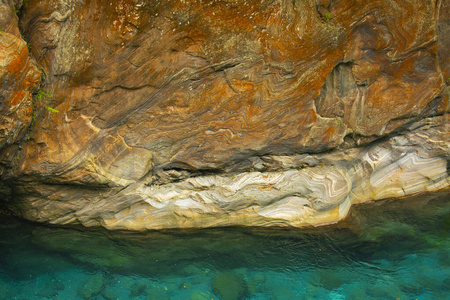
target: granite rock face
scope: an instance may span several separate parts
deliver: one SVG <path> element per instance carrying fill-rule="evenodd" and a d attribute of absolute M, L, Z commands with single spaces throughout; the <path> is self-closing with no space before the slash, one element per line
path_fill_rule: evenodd
<path fill-rule="evenodd" d="M 267 226 L 303 226 L 333 223 L 345 217 L 352 204 L 392 197 L 400 197 L 448 188 L 449 133 L 448 106 L 448 4 L 440 1 L 328 1 L 318 0 L 216 1 L 64 0 L 29 1 L 19 10 L 19 26 L 43 75 L 41 96 L 31 112 L 31 97 L 11 116 L 1 109 L 2 122 L 13 128 L 28 128 L 26 138 L 7 128 L 3 142 L 0 188 L 5 207 L 28 219 L 61 224 L 80 223 L 89 226 L 100 225 L 113 229 L 134 229 L 244 225 Z M 37 86 L 39 72 L 30 65 L 32 60 L 25 50 L 17 69 L 4 71 L 5 75 L 16 79 L 2 84 L 3 103 L 11 103 L 13 98 L 7 91 L 31 90 Z M 26 43 L 8 33 L 0 33 L 1 45 L 8 45 L 7 39 L 14 39 L 26 49 Z M 14 26 L 14 18 L 1 12 L 2 22 Z M 8 58 L 1 49 L 0 64 L 7 66 Z"/>

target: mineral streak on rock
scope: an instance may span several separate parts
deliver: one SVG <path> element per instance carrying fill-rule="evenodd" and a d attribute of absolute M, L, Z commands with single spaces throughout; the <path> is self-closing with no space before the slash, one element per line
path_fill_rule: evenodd
<path fill-rule="evenodd" d="M 0 43 L 1 47 L 0 58 L 0 113 L 1 117 L 0 122 L 0 151 L 18 140 L 18 139 L 30 125 L 32 120 L 32 107 L 31 92 L 36 86 L 40 78 L 40 73 L 29 57 L 26 42 L 9 33 L 0 33 Z"/>
<path fill-rule="evenodd" d="M 20 12 L 20 28 L 45 76 L 45 90 L 52 94 L 52 104 L 60 113 L 52 113 L 42 109 L 36 112 L 36 128 L 24 143 L 19 163 L 1 174 L 0 194 L 14 194 L 14 200 L 5 202 L 7 207 L 28 219 L 63 224 L 80 222 L 87 226 L 100 225 L 113 229 L 133 229 L 238 225 L 279 226 L 302 226 L 332 223 L 344 218 L 353 203 L 434 191 L 448 188 L 449 135 L 447 78 L 448 74 L 448 5 L 445 1 L 399 0 L 378 1 L 268 0 L 221 0 L 201 1 L 179 0 L 144 1 L 140 0 L 45 0 L 29 0 Z M 7 76 L 25 75 L 27 56 L 25 51 L 16 70 L 8 70 Z M 1 91 L 20 91 L 18 80 L 6 84 Z M 12 120 L 26 124 L 27 119 L 15 115 Z M 2 122 L 7 116 L 1 107 Z M 9 94 L 2 101 L 13 101 Z"/>

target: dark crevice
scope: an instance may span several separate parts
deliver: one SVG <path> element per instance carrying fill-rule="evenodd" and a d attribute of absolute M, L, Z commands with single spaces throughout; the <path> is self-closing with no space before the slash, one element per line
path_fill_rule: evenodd
<path fill-rule="evenodd" d="M 450 158 L 448 158 L 447 161 L 446 172 L 447 170 L 447 175 L 450 176 Z"/>
<path fill-rule="evenodd" d="M 218 175 L 224 174 L 224 171 L 220 169 L 213 169 L 215 168 L 207 169 L 195 169 L 190 167 L 186 168 L 178 167 L 171 167 L 167 165 L 163 167 L 157 167 L 153 170 L 154 180 L 150 183 L 153 184 L 159 185 L 177 182 L 193 177 L 198 177 Z"/>
<path fill-rule="evenodd" d="M 19 19 L 23 16 L 24 11 L 29 3 L 28 4 L 29 0 L 23 0 L 21 6 L 20 4 L 20 2 L 18 3 L 20 6 L 20 7 L 16 7 L 16 14 Z"/>
<path fill-rule="evenodd" d="M 356 133 L 352 132 L 344 136 L 344 141 L 339 147 L 338 145 L 338 149 L 342 150 L 352 148 L 358 148 L 363 147 L 371 143 L 381 141 L 381 140 L 380 136 L 366 136 Z"/>

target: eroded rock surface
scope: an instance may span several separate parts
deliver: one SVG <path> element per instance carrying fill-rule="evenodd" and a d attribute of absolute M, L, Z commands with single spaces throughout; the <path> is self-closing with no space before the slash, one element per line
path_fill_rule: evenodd
<path fill-rule="evenodd" d="M 449 187 L 448 163 L 449 155 L 448 89 L 446 85 L 448 30 L 448 4 L 437 1 L 283 1 L 190 1 L 90 0 L 83 1 L 29 0 L 20 12 L 20 28 L 45 76 L 45 103 L 35 108 L 36 122 L 15 153 L 18 163 L 3 171 L 1 189 L 8 208 L 28 219 L 54 223 L 81 223 L 88 226 L 101 225 L 114 229 L 133 229 L 238 225 L 272 226 L 302 226 L 332 223 L 345 217 L 352 203 L 437 191 Z M 8 89 L 18 90 L 9 83 Z"/>
<path fill-rule="evenodd" d="M 16 141 L 21 131 L 29 126 L 31 122 L 32 110 L 31 92 L 35 87 L 39 79 L 40 74 L 36 67 L 32 64 L 28 56 L 28 50 L 24 41 L 10 34 L 4 33 L 0 35 L 0 43 L 3 47 L 0 58 L 0 77 L 1 81 L 0 86 L 0 113 L 2 117 L 0 121 L 0 150 Z"/>

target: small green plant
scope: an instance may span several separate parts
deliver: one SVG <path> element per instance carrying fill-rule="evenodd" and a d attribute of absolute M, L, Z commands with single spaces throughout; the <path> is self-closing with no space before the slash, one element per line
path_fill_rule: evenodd
<path fill-rule="evenodd" d="M 53 108 L 49 106 L 46 106 L 46 107 L 50 112 L 55 113 L 59 113 L 59 110 Z"/>
<path fill-rule="evenodd" d="M 30 53 L 32 48 L 30 43 L 28 42 L 26 40 L 24 36 L 22 34 L 22 38 L 25 42 L 26 41 L 26 45 L 28 49 L 28 50 Z"/>
<path fill-rule="evenodd" d="M 37 100 L 42 101 L 47 98 L 53 97 L 51 93 L 46 93 L 43 91 L 39 89 L 36 94 L 36 96 L 35 96 Z"/>
<path fill-rule="evenodd" d="M 36 115 L 36 108 L 34 104 L 33 108 L 32 121 L 31 125 L 35 125 L 34 124 L 37 118 Z"/>
<path fill-rule="evenodd" d="M 1 29 L 0 29 L 0 33 L 6 33 Z"/>
<path fill-rule="evenodd" d="M 323 23 L 328 24 L 332 18 L 332 14 L 329 12 L 328 12 L 324 14 L 322 20 Z"/>
<path fill-rule="evenodd" d="M 47 109 L 48 110 L 53 113 L 59 113 L 59 110 L 53 108 L 48 105 L 44 100 L 53 96 L 52 93 L 45 93 L 44 91 L 40 90 L 38 90 L 35 97 L 36 99 L 37 100 L 43 104 Z"/>

